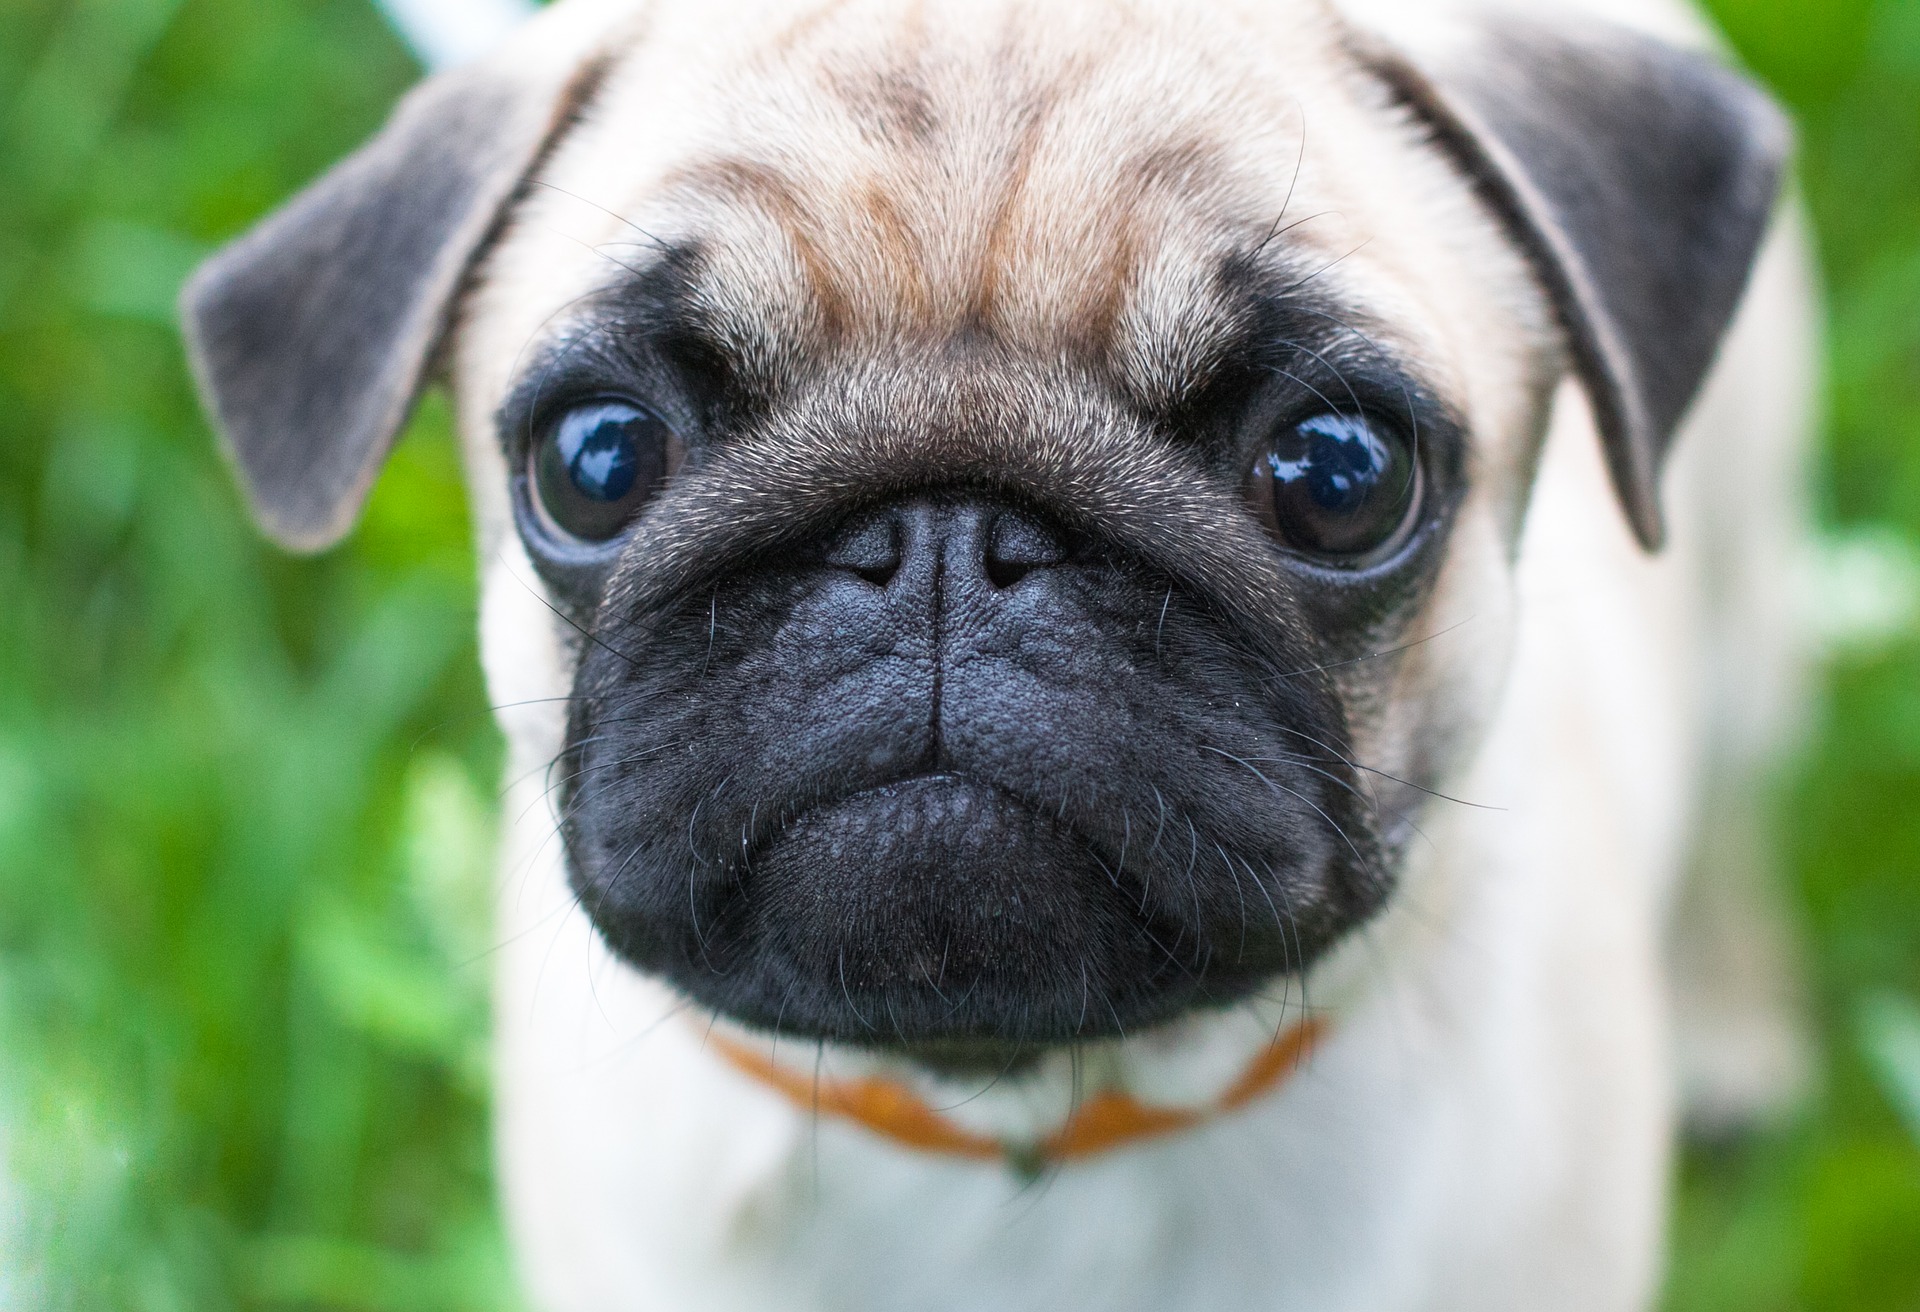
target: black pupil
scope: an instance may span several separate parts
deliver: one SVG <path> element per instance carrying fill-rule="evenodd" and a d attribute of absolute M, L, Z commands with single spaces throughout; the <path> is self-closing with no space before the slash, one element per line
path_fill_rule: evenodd
<path fill-rule="evenodd" d="M 543 441 L 535 461 L 536 482 L 542 502 L 557 525 L 578 538 L 601 541 L 621 532 L 664 476 L 671 433 L 658 416 L 633 403 L 609 400 L 583 404 L 565 413 Z"/>
<path fill-rule="evenodd" d="M 1264 460 L 1271 478 L 1273 525 L 1288 543 L 1306 551 L 1336 555 L 1361 554 L 1383 545 L 1403 523 L 1415 483 L 1413 459 L 1404 442 L 1384 435 L 1366 418 L 1328 413 L 1282 429 Z"/>

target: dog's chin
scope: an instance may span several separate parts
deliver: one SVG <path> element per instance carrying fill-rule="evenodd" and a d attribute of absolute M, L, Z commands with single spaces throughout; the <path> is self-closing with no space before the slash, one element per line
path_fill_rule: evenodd
<path fill-rule="evenodd" d="M 932 1067 L 958 1071 L 1015 1068 L 1048 1046 L 1124 1033 L 1127 1028 L 1171 1018 L 1201 1001 L 1199 978 L 1181 958 L 1180 929 L 1152 924 L 1139 894 L 1059 820 L 990 784 L 957 775 L 935 773 L 863 791 L 801 814 L 754 854 L 722 912 L 701 936 L 702 965 L 677 982 L 700 1002 L 753 1027 L 898 1051 Z M 1224 981 L 1210 973 L 1205 992 L 1217 1001 Z"/>

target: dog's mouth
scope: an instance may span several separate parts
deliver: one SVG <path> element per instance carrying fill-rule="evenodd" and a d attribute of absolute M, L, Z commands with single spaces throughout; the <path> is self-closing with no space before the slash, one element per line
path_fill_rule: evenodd
<path fill-rule="evenodd" d="M 1133 1036 L 1201 1009 L 1219 1009 L 1259 995 L 1279 976 L 1302 970 L 1356 920 L 1328 826 L 1250 813 L 1238 831 L 1201 823 L 1170 798 L 1165 823 L 1135 824 L 1125 803 L 1095 812 L 1064 788 L 1053 808 L 971 772 L 940 771 L 863 787 L 799 810 L 728 861 L 689 861 L 688 819 L 647 845 L 574 843 L 576 887 L 600 931 L 621 957 L 666 977 L 698 1006 L 774 1034 L 890 1051 L 921 1066 L 958 1075 L 1013 1074 L 1054 1047 Z M 753 803 L 714 820 L 740 836 Z M 1087 831 L 1103 815 L 1115 832 Z M 1262 849 L 1254 825 L 1273 826 Z M 1309 821 L 1329 804 L 1310 800 Z M 1306 798 L 1306 781 L 1284 776 Z"/>
<path fill-rule="evenodd" d="M 941 772 L 912 776 L 811 807 L 778 828 L 750 852 L 703 936 L 702 952 L 721 1008 L 746 1023 L 856 1043 L 897 1047 L 926 1064 L 981 1072 L 1016 1067 L 1038 1048 L 1170 1017 L 1195 1001 L 1201 976 L 1177 954 L 1190 946 L 1181 927 L 1158 919 L 1121 855 L 1105 857 L 1058 812 L 1050 815 L 1009 790 L 968 775 Z M 1224 982 L 1215 977 L 1204 991 L 1219 994 Z"/>
<path fill-rule="evenodd" d="M 1154 753 L 1053 715 L 982 731 L 974 719 L 949 718 L 937 761 L 898 750 L 899 735 L 879 732 L 868 750 L 782 755 L 776 742 L 752 740 L 689 770 L 632 735 L 587 732 L 567 771 L 590 786 L 567 798 L 567 840 L 581 899 L 609 944 L 630 963 L 665 976 L 696 1004 L 756 1030 L 894 1052 L 932 1070 L 977 1075 L 1016 1073 L 1054 1047 L 1121 1037 L 1259 994 L 1277 976 L 1298 971 L 1370 909 L 1369 871 L 1342 863 L 1367 836 L 1347 791 L 1334 789 L 1325 769 L 1240 740 L 1232 752 L 1170 742 Z"/>

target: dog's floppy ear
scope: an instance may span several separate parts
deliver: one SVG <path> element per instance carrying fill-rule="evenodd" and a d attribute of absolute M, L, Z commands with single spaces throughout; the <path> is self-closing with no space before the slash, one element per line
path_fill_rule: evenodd
<path fill-rule="evenodd" d="M 191 365 L 256 518 L 266 534 L 287 548 L 318 551 L 340 539 L 352 523 L 432 364 L 465 276 L 517 189 L 596 83 L 609 24 L 592 10 L 601 0 L 572 0 L 535 19 L 489 60 L 432 78 L 410 93 L 374 139 L 201 266 L 181 293 L 181 312 Z"/>
<path fill-rule="evenodd" d="M 1776 200 L 1792 136 L 1785 120 L 1764 93 L 1708 57 L 1598 22 L 1539 22 L 1503 16 L 1479 19 L 1466 34 L 1413 61 L 1393 51 L 1369 50 L 1366 57 L 1425 121 L 1513 232 L 1553 301 L 1596 417 L 1615 488 L 1640 543 L 1654 551 L 1665 537 L 1657 484 L 1667 449 L 1736 308 Z"/>

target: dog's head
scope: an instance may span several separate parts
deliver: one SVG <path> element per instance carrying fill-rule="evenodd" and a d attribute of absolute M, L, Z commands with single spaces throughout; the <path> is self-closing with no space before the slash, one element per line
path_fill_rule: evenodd
<path fill-rule="evenodd" d="M 467 434 L 486 559 L 499 565 L 518 637 L 564 653 L 548 726 L 573 885 L 606 941 L 627 961 L 742 1022 L 837 1040 L 957 1054 L 1118 1034 L 1246 995 L 1310 964 L 1387 900 L 1420 802 L 1472 748 L 1500 687 L 1507 575 L 1551 392 L 1570 368 L 1586 387 L 1625 515 L 1656 546 L 1661 455 L 1733 309 L 1773 200 L 1785 133 L 1762 97 L 1706 61 L 1614 30 L 1485 21 L 1412 59 L 1312 3 L 612 3 L 566 0 L 493 61 L 427 82 L 375 141 L 205 268 L 184 301 L 199 375 L 260 519 L 279 541 L 314 549 L 344 532 L 424 377 L 449 367 Z M 1468 639 L 1428 642 L 1471 616 Z"/>

